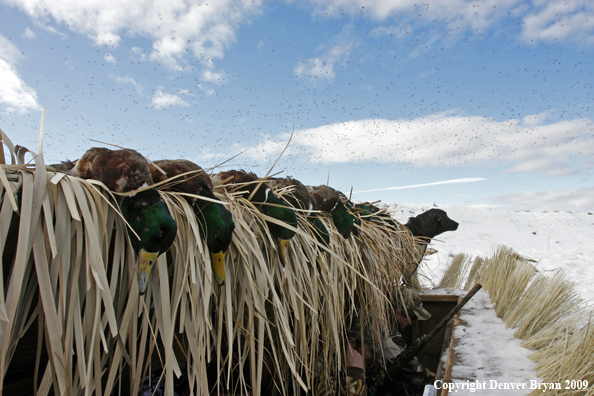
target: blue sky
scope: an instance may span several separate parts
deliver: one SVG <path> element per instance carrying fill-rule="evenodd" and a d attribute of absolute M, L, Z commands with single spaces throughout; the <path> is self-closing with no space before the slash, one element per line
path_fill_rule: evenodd
<path fill-rule="evenodd" d="M 587 1 L 466 1 L 462 0 L 425 3 L 402 0 L 207 1 L 107 0 L 99 2 L 71 0 L 0 0 L 0 127 L 15 143 L 37 150 L 42 107 L 47 109 L 43 142 L 45 159 L 48 163 L 77 158 L 99 141 L 136 149 L 150 159 L 187 158 L 208 169 L 242 152 L 226 165 L 266 174 L 294 132 L 292 141 L 274 169 L 313 185 L 329 183 L 360 200 L 425 204 L 490 205 L 516 210 L 594 211 L 593 162 L 594 157 L 593 92 L 594 3 Z"/>

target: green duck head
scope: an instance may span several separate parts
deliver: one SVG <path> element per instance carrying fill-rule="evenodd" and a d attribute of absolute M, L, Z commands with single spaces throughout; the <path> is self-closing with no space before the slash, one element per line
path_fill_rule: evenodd
<path fill-rule="evenodd" d="M 268 189 L 265 204 L 260 205 L 260 209 L 262 213 L 287 224 L 297 229 L 297 218 L 295 212 L 280 199 L 273 194 L 272 190 Z M 282 264 L 286 266 L 286 247 L 290 240 L 295 234 L 295 232 L 278 224 L 266 221 L 271 234 L 278 239 L 280 246 L 280 256 Z M 267 205 L 266 203 L 271 204 L 273 205 Z"/>
<path fill-rule="evenodd" d="M 335 207 L 331 213 L 334 223 L 336 227 L 342 236 L 346 239 L 350 236 L 353 231 L 354 217 L 348 209 L 344 205 L 342 202 L 338 201 Z"/>
<path fill-rule="evenodd" d="M 230 211 L 225 208 L 224 205 L 208 201 L 197 199 L 194 205 L 194 211 L 198 219 L 202 234 L 205 238 L 210 253 L 213 270 L 218 284 L 222 286 L 225 282 L 226 278 L 224 263 L 226 254 L 231 241 L 235 225 Z M 216 199 L 213 194 L 211 198 Z"/>
<path fill-rule="evenodd" d="M 128 230 L 132 245 L 137 255 L 137 264 L 140 295 L 144 294 L 147 288 L 149 276 L 152 268 L 160 254 L 165 252 L 171 247 L 177 232 L 177 224 L 171 216 L 165 204 L 161 199 L 158 191 L 152 188 L 123 198 L 120 204 L 120 208 L 124 218 L 140 239 Z"/>
<path fill-rule="evenodd" d="M 361 234 L 361 230 L 360 228 L 362 223 L 359 214 L 355 211 L 354 207 L 350 201 L 350 200 L 345 201 L 347 202 L 343 202 L 343 204 L 349 213 L 350 217 L 352 217 L 354 225 L 353 224 L 352 234 L 356 237 L 354 238 L 359 238 Z"/>

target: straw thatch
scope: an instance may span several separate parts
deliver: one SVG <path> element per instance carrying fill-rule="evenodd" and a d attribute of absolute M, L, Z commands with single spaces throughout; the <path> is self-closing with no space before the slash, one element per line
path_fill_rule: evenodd
<path fill-rule="evenodd" d="M 186 375 L 192 394 L 208 394 L 210 388 L 230 389 L 237 393 L 260 394 L 270 378 L 277 393 L 290 395 L 312 387 L 316 362 L 323 361 L 327 370 L 340 371 L 344 360 L 343 346 L 345 317 L 356 306 L 377 336 L 390 325 L 388 293 L 416 258 L 414 242 L 408 231 L 397 231 L 373 221 L 363 221 L 360 238 L 341 238 L 329 217 L 321 216 L 332 237 L 329 248 L 319 245 L 304 216 L 299 215 L 299 231 L 289 244 L 287 265 L 283 267 L 265 221 L 274 222 L 246 200 L 221 191 L 217 195 L 232 213 L 236 227 L 226 263 L 228 281 L 220 288 L 214 280 L 207 250 L 192 209 L 180 193 L 160 192 L 178 226 L 178 235 L 170 251 L 160 256 L 150 278 L 146 296 L 139 296 L 131 240 L 113 195 L 100 183 L 46 170 L 42 156 L 14 146 L 2 132 L 3 143 L 9 148 L 14 164 L 0 166 L 2 200 L 0 210 L 0 242 L 3 248 L 0 302 L 0 394 L 16 377 L 11 374 L 26 365 L 27 385 L 43 396 L 50 393 L 71 395 L 136 394 L 146 376 L 161 368 L 165 393 L 172 396 L 175 378 Z M 24 164 L 27 153 L 34 159 L 34 165 Z"/>
<path fill-rule="evenodd" d="M 461 288 L 461 282 L 466 272 L 466 270 L 469 265 L 469 257 L 465 254 L 461 253 L 454 256 L 451 262 L 447 268 L 437 288 Z"/>
<path fill-rule="evenodd" d="M 536 362 L 536 374 L 546 383 L 561 383 L 564 390 L 548 389 L 547 395 L 594 395 L 594 389 L 590 386 L 587 390 L 570 384 L 567 390 L 565 381 L 587 381 L 591 385 L 594 381 L 594 363 L 591 358 L 594 354 L 594 333 L 592 325 L 592 312 L 578 295 L 573 284 L 566 279 L 562 270 L 551 274 L 539 273 L 531 262 L 509 248 L 500 246 L 491 258 L 476 258 L 466 285 L 471 285 L 479 278 L 485 290 L 489 292 L 497 314 L 509 327 L 515 329 L 514 336 L 523 340 L 523 346 L 534 351 L 530 358 Z M 446 272 L 449 277 L 462 266 L 457 264 L 455 269 Z M 542 394 L 543 390 L 536 389 L 530 395 Z M 456 255 L 453 260 L 463 260 L 462 255 Z"/>

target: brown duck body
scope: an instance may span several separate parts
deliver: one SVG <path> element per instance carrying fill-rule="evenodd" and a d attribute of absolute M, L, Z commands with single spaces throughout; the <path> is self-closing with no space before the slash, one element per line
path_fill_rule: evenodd
<path fill-rule="evenodd" d="M 309 194 L 315 199 L 316 207 L 320 210 L 331 213 L 341 202 L 339 192 L 331 187 L 324 185 L 318 186 L 316 187 L 308 186 Z"/>
<path fill-rule="evenodd" d="M 213 184 L 209 176 L 203 170 L 200 166 L 190 161 L 182 159 L 177 160 L 164 160 L 154 161 L 151 170 L 152 177 L 155 183 L 158 183 L 174 176 L 178 176 L 166 189 L 172 191 L 179 191 L 184 193 L 212 197 Z M 159 170 L 159 168 L 165 172 L 165 174 Z"/>
<path fill-rule="evenodd" d="M 251 201 L 255 203 L 263 203 L 267 201 L 267 195 L 271 190 L 266 182 L 258 183 L 259 178 L 255 173 L 243 171 L 244 170 L 231 170 L 229 171 L 225 171 L 213 176 L 212 182 L 216 185 L 233 185 L 232 189 L 236 191 L 244 191 L 241 195 L 243 198 L 248 199 L 251 195 Z"/>
<path fill-rule="evenodd" d="M 316 209 L 316 203 L 313 197 L 309 193 L 306 186 L 304 185 L 298 180 L 291 177 L 286 177 L 284 178 L 275 178 L 270 181 L 272 186 L 280 188 L 289 188 L 290 190 L 287 194 L 283 195 L 283 199 L 293 208 L 304 210 L 306 215 L 309 215 L 311 211 Z"/>
<path fill-rule="evenodd" d="M 70 174 L 86 179 L 93 179 L 101 181 L 112 191 L 122 193 L 136 190 L 153 184 L 149 163 L 147 159 L 135 150 L 127 149 L 113 150 L 95 147 L 89 150 L 76 162 L 74 168 L 70 170 Z"/>

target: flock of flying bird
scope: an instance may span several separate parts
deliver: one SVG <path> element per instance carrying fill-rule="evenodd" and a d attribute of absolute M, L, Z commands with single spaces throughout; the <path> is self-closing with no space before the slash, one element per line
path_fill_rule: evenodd
<path fill-rule="evenodd" d="M 328 247 L 330 240 L 330 234 L 318 216 L 319 212 L 328 213 L 341 236 L 348 239 L 352 233 L 357 238 L 362 215 L 376 214 L 371 219 L 397 229 L 401 228 L 389 215 L 370 203 L 354 204 L 342 193 L 326 185 L 315 187 L 306 186 L 292 177 L 261 179 L 255 174 L 241 170 L 224 171 L 210 177 L 198 164 L 182 159 L 150 162 L 136 151 L 129 149 L 112 150 L 104 148 L 92 148 L 76 161 L 68 161 L 48 166 L 50 170 L 63 172 L 86 179 L 94 179 L 102 182 L 112 191 L 120 193 L 138 192 L 118 198 L 122 215 L 139 238 L 131 236 L 130 240 L 137 255 L 139 289 L 141 294 L 146 291 L 150 272 L 158 256 L 168 250 L 176 237 L 177 225 L 155 188 L 147 188 L 156 183 L 169 180 L 160 187 L 165 190 L 181 192 L 193 209 L 210 253 L 213 270 L 217 281 L 221 286 L 225 281 L 225 256 L 231 241 L 235 226 L 232 215 L 214 194 L 214 186 L 221 186 L 252 202 L 261 212 L 274 220 L 266 222 L 271 235 L 279 242 L 279 254 L 282 264 L 286 263 L 286 246 L 295 233 L 298 226 L 296 211 L 306 215 L 319 243 Z M 434 216 L 441 225 L 442 211 L 446 219 L 451 221 L 443 211 L 432 209 L 431 224 L 429 228 L 411 218 L 405 226 L 416 236 L 431 238 L 435 236 Z M 289 191 L 280 198 L 274 193 L 273 188 Z M 447 228 L 436 233 L 456 229 L 458 224 L 453 222 Z"/>

